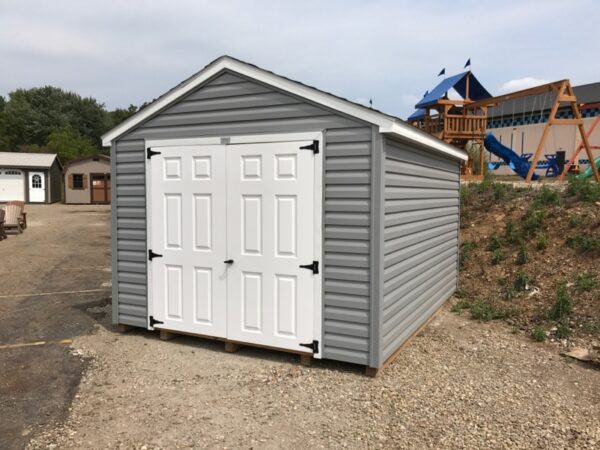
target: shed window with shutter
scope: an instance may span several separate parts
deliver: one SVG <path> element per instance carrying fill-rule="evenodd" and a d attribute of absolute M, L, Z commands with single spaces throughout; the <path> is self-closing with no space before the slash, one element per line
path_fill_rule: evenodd
<path fill-rule="evenodd" d="M 84 189 L 84 175 L 82 174 L 73 174 L 72 177 L 72 188 L 75 189 Z"/>

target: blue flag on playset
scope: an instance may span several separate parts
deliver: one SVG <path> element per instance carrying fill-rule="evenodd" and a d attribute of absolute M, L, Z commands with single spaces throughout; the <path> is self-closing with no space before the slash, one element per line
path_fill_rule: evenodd
<path fill-rule="evenodd" d="M 465 64 L 464 67 L 465 68 L 469 67 L 471 64 L 471 62 L 470 57 Z"/>
<path fill-rule="evenodd" d="M 441 76 L 445 74 L 445 68 L 444 68 L 439 72 L 438 76 Z"/>

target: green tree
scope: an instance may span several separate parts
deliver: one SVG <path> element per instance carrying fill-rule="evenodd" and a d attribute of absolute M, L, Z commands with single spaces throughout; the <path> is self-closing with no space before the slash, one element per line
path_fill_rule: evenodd
<path fill-rule="evenodd" d="M 4 108 L 0 113 L 0 133 L 11 151 L 23 145 L 33 145 L 44 146 L 48 144 L 51 133 L 56 130 L 68 128 L 72 130 L 81 137 L 86 137 L 91 141 L 93 146 L 100 148 L 100 137 L 107 129 L 107 118 L 104 105 L 91 98 L 84 98 L 74 92 L 68 92 L 56 87 L 47 86 L 42 88 L 18 89 L 9 94 L 9 99 Z"/>
<path fill-rule="evenodd" d="M 115 127 L 130 117 L 138 111 L 138 108 L 134 105 L 131 104 L 128 108 L 116 108 L 115 110 L 107 112 L 107 130 Z"/>
<path fill-rule="evenodd" d="M 52 131 L 49 137 L 48 145 L 47 147 L 50 152 L 58 154 L 59 158 L 63 164 L 73 159 L 94 154 L 99 150 L 97 148 L 88 137 L 82 136 L 75 130 L 68 128 L 63 128 Z"/>

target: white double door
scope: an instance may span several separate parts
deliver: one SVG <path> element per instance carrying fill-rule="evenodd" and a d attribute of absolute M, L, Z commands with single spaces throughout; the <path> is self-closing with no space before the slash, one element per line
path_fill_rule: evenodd
<path fill-rule="evenodd" d="M 161 151 L 149 159 L 150 171 L 148 198 L 151 219 L 149 248 L 156 256 L 148 263 L 151 285 L 152 316 L 156 327 L 299 351 L 313 352 L 300 344 L 312 342 L 315 338 L 314 323 L 318 297 L 315 293 L 316 273 L 300 265 L 309 265 L 317 260 L 315 241 L 315 157 L 312 151 L 299 149 L 311 142 L 282 142 L 278 143 L 200 146 L 160 147 L 152 150 Z"/>

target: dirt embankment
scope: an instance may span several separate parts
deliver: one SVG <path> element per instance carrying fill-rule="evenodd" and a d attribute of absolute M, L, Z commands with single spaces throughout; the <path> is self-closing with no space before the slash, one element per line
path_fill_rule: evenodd
<path fill-rule="evenodd" d="M 514 333 L 528 333 L 534 340 L 555 342 L 562 347 L 581 346 L 592 349 L 600 344 L 600 186 L 591 182 L 572 181 L 566 186 L 546 186 L 536 189 L 486 180 L 482 183 L 463 185 L 461 191 L 461 268 L 459 300 L 452 308 L 456 312 L 469 314 L 472 318 L 485 321 L 500 319 L 511 325 Z"/>

